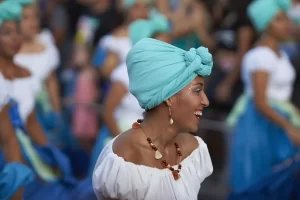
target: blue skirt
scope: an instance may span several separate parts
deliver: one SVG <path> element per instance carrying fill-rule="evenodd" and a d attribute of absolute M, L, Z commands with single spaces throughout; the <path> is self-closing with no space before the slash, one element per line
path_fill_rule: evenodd
<path fill-rule="evenodd" d="M 97 200 L 96 196 L 94 193 L 92 185 L 92 179 L 90 178 L 86 178 L 86 179 L 80 182 L 75 186 L 69 186 L 65 184 L 61 183 L 56 183 L 48 184 L 42 183 L 38 180 L 36 180 L 28 185 L 24 188 L 24 192 L 23 199 L 26 200 Z"/>
<path fill-rule="evenodd" d="M 63 153 L 50 143 L 46 145 L 42 146 L 36 144 L 32 142 L 27 133 L 28 133 L 20 117 L 18 108 L 18 104 L 11 102 L 11 107 L 9 111 L 10 118 L 13 126 L 15 130 L 17 136 L 21 147 L 22 153 L 24 159 L 29 165 L 39 176 L 47 182 L 58 181 L 63 181 L 69 184 L 76 184 L 76 181 L 72 175 L 72 169 L 69 160 Z M 58 174 L 53 176 L 48 174 L 43 176 L 43 171 L 46 169 L 42 166 L 45 166 L 52 171 L 51 168 L 55 168 L 59 169 L 60 174 Z M 34 151 L 34 154 L 31 152 Z"/>
<path fill-rule="evenodd" d="M 230 166 L 231 199 L 254 199 L 274 199 L 274 195 L 272 198 L 268 198 L 264 195 L 271 196 L 276 192 L 287 197 L 287 195 L 291 195 L 291 192 L 286 192 L 292 190 L 293 184 L 289 184 L 296 181 L 294 173 L 298 166 L 297 164 L 288 166 L 278 171 L 274 170 L 275 166 L 280 165 L 289 159 L 292 159 L 299 151 L 290 141 L 284 130 L 274 124 L 264 117 L 256 108 L 253 100 L 250 100 L 247 105 L 245 111 L 239 120 L 235 128 L 232 144 Z M 278 109 L 274 108 L 278 113 L 287 118 L 287 114 L 282 112 Z"/>
<path fill-rule="evenodd" d="M 89 176 L 91 176 L 93 175 L 93 171 L 99 156 L 100 155 L 102 150 L 113 137 L 111 135 L 108 128 L 106 126 L 102 126 L 98 134 L 98 136 L 92 151 L 90 164 L 89 167 L 89 173 L 88 171 Z"/>
<path fill-rule="evenodd" d="M 20 163 L 9 163 L 4 166 L 5 167 L 4 168 L 0 170 L 0 199 L 3 200 L 7 200 L 11 198 L 20 188 L 25 186 L 34 180 L 34 174 L 31 169 L 24 165 Z M 2 159 L 0 165 L 3 165 L 3 161 Z"/>

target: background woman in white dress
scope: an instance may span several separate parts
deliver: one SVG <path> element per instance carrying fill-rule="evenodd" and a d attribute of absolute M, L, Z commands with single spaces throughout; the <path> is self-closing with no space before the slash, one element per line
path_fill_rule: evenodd
<path fill-rule="evenodd" d="M 30 71 L 38 80 L 40 85 L 39 90 L 37 93 L 36 100 L 37 116 L 51 141 L 59 140 L 56 135 L 62 134 L 57 132 L 62 120 L 59 92 L 55 71 L 59 64 L 59 53 L 53 42 L 51 45 L 51 39 L 49 35 L 46 31 L 40 32 L 39 6 L 32 0 L 20 0 L 18 1 L 23 7 L 21 24 L 22 41 L 22 45 L 20 50 L 14 58 L 14 62 L 20 66 Z"/>
<path fill-rule="evenodd" d="M 204 81 L 203 76 L 208 76 L 211 72 L 213 63 L 211 55 L 206 48 L 202 47 L 188 51 L 183 50 L 158 40 L 146 38 L 136 43 L 130 51 L 127 57 L 127 63 L 129 78 L 129 90 L 137 99 L 141 107 L 146 110 L 145 118 L 133 124 L 133 128 L 121 134 L 110 142 L 103 150 L 97 162 L 93 176 L 93 186 L 98 199 L 130 199 L 134 200 L 141 199 L 157 200 L 165 199 L 196 200 L 201 184 L 205 178 L 211 174 L 213 169 L 207 147 L 201 138 L 193 136 L 187 132 L 196 132 L 204 108 L 208 106 L 209 102 L 204 92 Z"/>

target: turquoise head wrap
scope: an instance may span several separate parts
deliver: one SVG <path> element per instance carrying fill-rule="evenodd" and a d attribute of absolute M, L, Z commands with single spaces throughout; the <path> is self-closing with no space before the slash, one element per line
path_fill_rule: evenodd
<path fill-rule="evenodd" d="M 291 4 L 291 0 L 255 0 L 255 1 L 251 3 L 248 7 L 247 11 L 250 18 L 255 28 L 258 32 L 263 32 L 268 26 L 271 22 L 274 16 L 281 10 L 286 11 L 290 8 Z"/>
<path fill-rule="evenodd" d="M 127 56 L 126 63 L 128 68 L 129 82 L 129 90 L 137 99 L 142 108 L 148 110 L 157 106 L 180 91 L 194 79 L 197 75 L 204 76 L 210 75 L 213 65 L 213 59 L 207 48 L 199 47 L 198 49 L 192 48 L 188 51 L 185 51 L 172 45 L 165 43 L 161 41 L 149 38 L 144 38 L 135 44 L 129 52 Z"/>
<path fill-rule="evenodd" d="M 170 31 L 170 28 L 168 20 L 164 15 L 159 14 L 155 14 L 151 19 L 147 20 L 137 20 L 130 24 L 129 29 L 129 35 L 132 42 L 134 44 L 143 38 L 145 38 L 152 37 L 154 34 L 159 33 L 166 33 Z"/>
<path fill-rule="evenodd" d="M 12 1 L 5 1 L 1 3 L 0 4 L 0 25 L 5 21 L 19 21 L 21 18 L 22 8 L 19 4 Z"/>
<path fill-rule="evenodd" d="M 135 3 L 140 2 L 145 2 L 150 4 L 151 2 L 152 4 L 152 0 L 123 0 L 123 6 L 126 8 L 131 8 Z"/>
<path fill-rule="evenodd" d="M 5 0 L 8 1 L 12 1 L 16 3 L 19 3 L 21 6 L 25 6 L 33 4 L 37 1 L 33 0 Z"/>

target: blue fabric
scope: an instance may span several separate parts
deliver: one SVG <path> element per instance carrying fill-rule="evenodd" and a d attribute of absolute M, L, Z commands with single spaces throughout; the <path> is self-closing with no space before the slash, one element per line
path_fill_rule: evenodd
<path fill-rule="evenodd" d="M 299 193 L 300 195 L 299 188 L 300 180 L 298 177 L 300 170 L 300 164 L 299 160 L 295 159 L 292 165 L 287 165 L 283 164 L 279 170 L 273 171 L 261 179 L 260 183 L 255 184 L 250 187 L 245 191 L 239 193 L 231 194 L 228 200 L 253 200 L 251 199 L 260 200 L 280 200 L 287 199 L 299 200 L 300 198 Z"/>
<path fill-rule="evenodd" d="M 34 180 L 34 174 L 31 169 L 24 165 L 20 163 L 10 163 L 5 165 L 4 170 L 3 168 L 0 172 L 0 199 L 3 200 L 9 200 L 14 194 L 16 192 L 22 187 L 28 184 Z"/>
<path fill-rule="evenodd" d="M 37 180 L 26 186 L 24 192 L 24 200 L 97 200 L 93 190 L 91 178 L 86 178 L 75 186 L 69 187 L 63 184 L 55 183 L 57 184 L 46 184 L 42 183 Z"/>
<path fill-rule="evenodd" d="M 149 110 L 159 105 L 177 93 L 190 83 L 196 76 L 209 76 L 211 73 L 213 65 L 213 58 L 206 47 L 192 48 L 188 51 L 183 50 L 174 46 L 161 41 L 149 38 L 145 38 L 137 42 L 129 52 L 126 59 L 129 79 L 129 90 L 136 98 L 143 109 Z"/>
<path fill-rule="evenodd" d="M 102 67 L 105 61 L 107 54 L 107 50 L 104 50 L 106 49 L 100 47 L 99 45 L 96 49 L 96 50 L 92 58 L 92 65 L 96 68 L 98 68 Z"/>
<path fill-rule="evenodd" d="M 241 116 L 235 128 L 233 139 L 231 154 L 230 171 L 230 175 L 231 187 L 233 194 L 240 194 L 251 191 L 254 185 L 258 187 L 259 184 L 266 176 L 268 181 L 272 178 L 272 183 L 276 182 L 282 174 L 278 174 L 276 175 L 272 173 L 272 168 L 276 165 L 282 162 L 298 153 L 298 149 L 294 146 L 281 128 L 275 125 L 268 120 L 261 114 L 257 110 L 254 104 L 253 100 L 249 100 L 245 113 Z M 287 116 L 275 108 L 274 108 L 278 113 L 285 117 Z"/>
<path fill-rule="evenodd" d="M 39 155 L 45 163 L 47 163 L 49 166 L 56 167 L 61 170 L 61 181 L 65 182 L 64 183 L 73 185 L 77 183 L 77 182 L 72 175 L 72 171 L 70 163 L 68 158 L 59 150 L 55 147 L 50 145 L 45 146 L 41 146 L 35 145 L 35 149 L 36 149 Z"/>
<path fill-rule="evenodd" d="M 98 158 L 102 150 L 106 145 L 109 140 L 113 138 L 110 133 L 108 128 L 106 126 L 102 126 L 98 134 L 97 140 L 96 141 L 91 155 L 91 159 L 89 167 L 89 176 L 92 176 L 94 168 L 96 164 Z"/>
<path fill-rule="evenodd" d="M 62 175 L 62 181 L 63 181 L 69 184 L 75 184 L 76 182 L 73 178 L 71 174 L 72 174 L 72 172 L 70 164 L 68 158 L 55 147 L 49 144 L 44 146 L 37 145 L 32 143 L 42 160 L 49 165 L 53 167 L 57 167 L 61 171 Z M 9 111 L 11 121 L 15 129 L 19 128 L 25 132 L 26 134 L 27 132 L 19 115 L 18 108 L 18 104 L 14 103 L 12 103 L 12 105 Z M 31 164 L 29 157 L 27 156 L 25 151 L 22 146 L 22 151 L 25 159 L 27 162 Z"/>

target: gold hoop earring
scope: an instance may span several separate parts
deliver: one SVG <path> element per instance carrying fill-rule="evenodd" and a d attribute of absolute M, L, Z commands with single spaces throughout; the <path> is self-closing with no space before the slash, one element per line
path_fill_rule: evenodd
<path fill-rule="evenodd" d="M 169 107 L 169 122 L 171 126 L 174 122 L 171 115 L 171 107 Z"/>

